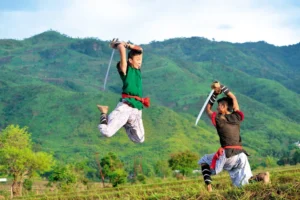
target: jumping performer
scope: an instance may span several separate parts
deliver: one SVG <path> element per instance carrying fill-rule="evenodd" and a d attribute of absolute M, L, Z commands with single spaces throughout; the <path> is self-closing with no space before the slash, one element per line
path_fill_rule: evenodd
<path fill-rule="evenodd" d="M 97 106 L 101 113 L 100 119 L 100 123 L 98 126 L 98 128 L 102 134 L 107 137 L 111 137 L 122 127 L 124 127 L 128 136 L 133 142 L 140 143 L 144 142 L 145 137 L 144 134 L 144 128 L 142 118 L 142 110 L 144 106 L 148 107 L 150 106 L 150 102 L 149 98 L 142 98 L 142 83 L 141 70 L 143 53 L 143 49 L 139 46 L 123 42 L 116 40 L 112 40 L 110 45 L 111 47 L 119 50 L 120 56 L 120 61 L 117 65 L 118 72 L 123 83 L 122 92 L 122 96 L 119 102 L 114 110 L 107 116 L 108 110 L 108 106 L 101 105 L 97 105 Z M 127 61 L 126 54 L 126 49 L 129 49 L 128 59 Z"/>
<path fill-rule="evenodd" d="M 265 183 L 270 183 L 269 172 L 263 173 L 253 176 L 251 170 L 250 165 L 247 158 L 248 154 L 242 147 L 242 142 L 240 134 L 240 125 L 244 119 L 244 115 L 242 111 L 239 110 L 238 102 L 234 94 L 225 86 L 216 81 L 210 87 L 215 90 L 214 94 L 212 95 L 206 108 L 206 112 L 216 129 L 220 139 L 221 146 L 216 153 L 204 155 L 199 161 L 198 163 L 201 167 L 204 180 L 208 191 L 212 191 L 212 187 L 211 182 L 212 182 L 211 175 L 215 175 L 219 173 L 223 170 L 225 170 L 229 172 L 232 182 L 235 186 L 239 187 L 245 184 L 248 184 L 250 180 L 257 181 L 262 181 Z M 227 96 L 217 100 L 218 103 L 217 112 L 213 112 L 211 109 L 218 96 L 222 92 Z"/>

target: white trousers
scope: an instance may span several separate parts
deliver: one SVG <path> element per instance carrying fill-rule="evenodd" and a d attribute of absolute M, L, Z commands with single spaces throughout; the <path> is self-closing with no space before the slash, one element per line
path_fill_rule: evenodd
<path fill-rule="evenodd" d="M 124 127 L 129 138 L 134 142 L 140 143 L 144 142 L 144 128 L 142 118 L 142 110 L 138 110 L 137 108 L 133 108 L 126 104 L 122 102 L 119 102 L 116 107 L 109 115 L 107 121 L 107 125 L 105 124 L 100 124 L 99 123 L 98 128 L 102 134 L 103 135 L 107 137 L 111 137 L 122 127 Z"/>
<path fill-rule="evenodd" d="M 215 175 L 219 173 L 223 170 L 224 170 L 228 171 L 231 178 L 233 184 L 238 187 L 249 183 L 248 180 L 253 176 L 252 173 L 249 162 L 248 161 L 247 155 L 243 153 L 233 156 L 229 158 L 226 158 L 225 151 L 222 156 L 220 156 L 216 162 L 216 165 L 215 170 L 211 170 L 211 174 Z M 199 165 L 206 163 L 206 164 L 211 165 L 213 157 L 215 153 L 211 154 L 208 154 L 202 157 L 198 162 Z"/>

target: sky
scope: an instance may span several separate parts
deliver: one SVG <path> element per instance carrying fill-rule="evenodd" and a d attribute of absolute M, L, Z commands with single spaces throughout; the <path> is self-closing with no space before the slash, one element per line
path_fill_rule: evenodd
<path fill-rule="evenodd" d="M 118 38 L 125 41 L 129 40 L 137 44 L 145 44 L 155 41 L 162 41 L 172 38 L 197 36 L 217 41 L 224 41 L 238 43 L 264 41 L 275 46 L 284 46 L 300 43 L 300 0 L 50 0 L 0 0 L 0 39 L 25 39 L 49 30 L 54 30 L 74 38 L 81 38 L 92 37 L 107 41 L 113 38 Z"/>

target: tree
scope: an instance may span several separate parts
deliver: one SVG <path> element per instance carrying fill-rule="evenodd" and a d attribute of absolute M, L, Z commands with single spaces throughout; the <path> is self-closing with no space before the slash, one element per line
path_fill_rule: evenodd
<path fill-rule="evenodd" d="M 87 185 L 89 180 L 86 176 L 89 171 L 91 170 L 89 166 L 88 165 L 87 161 L 81 161 L 77 162 L 73 161 L 72 164 L 66 164 L 61 162 L 56 164 L 52 169 L 51 171 L 43 175 L 48 178 L 49 181 L 47 185 L 48 186 L 52 187 L 54 185 L 62 191 L 66 192 L 71 190 L 72 189 L 77 188 L 83 185 Z"/>
<path fill-rule="evenodd" d="M 300 163 L 300 149 L 296 149 L 294 153 L 292 158 L 293 164 L 295 164 Z"/>
<path fill-rule="evenodd" d="M 267 156 L 266 161 L 265 159 L 265 163 L 266 167 L 276 167 L 277 166 L 276 162 L 277 163 L 275 159 L 276 158 L 270 157 L 272 156 Z"/>
<path fill-rule="evenodd" d="M 12 190 L 14 196 L 19 196 L 22 194 L 22 190 L 24 179 L 32 177 L 36 173 L 42 173 L 50 170 L 54 162 L 52 155 L 44 152 L 33 152 L 32 149 L 31 134 L 27 132 L 28 127 L 21 128 L 17 125 L 10 125 L 1 131 L 0 136 L 0 170 L 1 172 L 13 177 Z"/>
<path fill-rule="evenodd" d="M 159 176 L 164 178 L 164 179 L 171 174 L 171 169 L 170 169 L 167 161 L 159 160 L 158 160 L 155 165 L 155 173 Z"/>
<path fill-rule="evenodd" d="M 128 175 L 124 168 L 124 164 L 123 163 L 114 153 L 110 152 L 106 155 L 106 156 L 102 158 L 100 164 L 102 168 L 102 171 L 105 177 L 107 177 L 110 181 L 112 183 L 113 187 L 115 187 L 119 184 L 125 183 Z"/>
<path fill-rule="evenodd" d="M 115 170 L 109 173 L 110 182 L 111 182 L 113 187 L 117 187 L 120 184 L 126 183 L 128 174 L 127 173 L 124 169 L 115 169 Z"/>
<path fill-rule="evenodd" d="M 279 165 L 284 165 L 289 164 L 294 165 L 298 163 L 300 163 L 300 149 L 297 147 L 293 145 L 294 146 L 290 146 L 288 151 L 284 152 L 283 155 L 277 163 Z"/>
<path fill-rule="evenodd" d="M 172 170 L 179 170 L 183 176 L 185 176 L 194 169 L 198 167 L 197 162 L 198 157 L 197 154 L 194 153 L 188 150 L 184 152 L 180 152 L 172 154 L 170 159 L 168 161 L 170 166 Z"/>
<path fill-rule="evenodd" d="M 64 191 L 68 191 L 71 187 L 73 185 L 77 182 L 77 178 L 76 174 L 72 165 L 63 165 L 59 164 L 54 167 L 53 170 L 50 174 L 49 179 L 49 183 L 51 187 L 52 183 L 58 183 L 57 186 L 59 188 Z"/>

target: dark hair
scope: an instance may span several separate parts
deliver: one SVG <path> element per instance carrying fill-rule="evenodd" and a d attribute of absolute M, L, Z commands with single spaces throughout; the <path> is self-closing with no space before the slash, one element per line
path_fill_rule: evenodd
<path fill-rule="evenodd" d="M 141 55 L 142 53 L 142 51 L 132 50 L 130 50 L 128 54 L 128 59 L 131 58 L 131 60 L 134 56 L 138 55 Z"/>
<path fill-rule="evenodd" d="M 227 107 L 227 110 L 230 112 L 234 111 L 233 110 L 233 100 L 229 97 L 224 97 L 222 98 L 217 100 L 218 103 L 226 103 Z"/>

